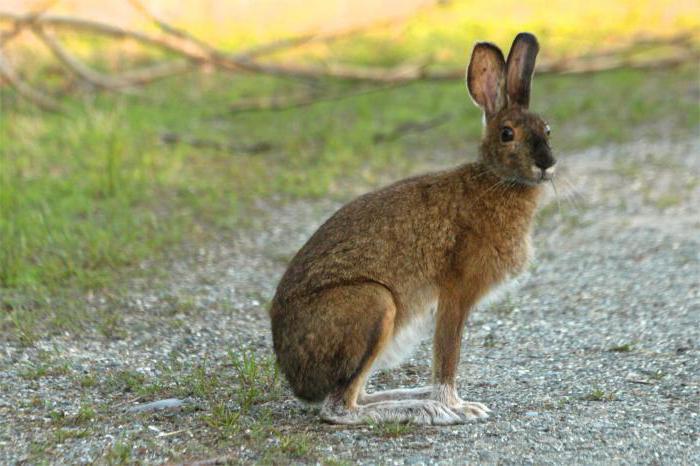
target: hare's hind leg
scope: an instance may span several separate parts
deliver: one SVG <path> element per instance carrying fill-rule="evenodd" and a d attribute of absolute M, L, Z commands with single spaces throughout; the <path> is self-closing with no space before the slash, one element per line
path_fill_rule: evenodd
<path fill-rule="evenodd" d="M 359 404 L 363 405 L 385 401 L 400 400 L 412 400 L 429 399 L 433 391 L 433 386 L 425 386 L 423 387 L 409 388 L 393 389 L 375 392 L 368 394 L 363 391 L 358 400 Z"/>
<path fill-rule="evenodd" d="M 353 287 L 354 295 L 351 299 L 347 293 L 343 293 L 345 298 L 342 302 L 334 303 L 343 307 L 350 306 L 351 310 L 346 312 L 366 316 L 379 316 L 375 337 L 368 340 L 360 364 L 346 383 L 341 384 L 326 399 L 321 409 L 321 417 L 326 421 L 338 424 L 365 424 L 373 422 L 407 422 L 419 424 L 445 425 L 463 422 L 463 418 L 442 402 L 429 399 L 400 399 L 379 401 L 360 405 L 358 402 L 374 363 L 390 341 L 393 334 L 396 309 L 391 295 L 387 289 L 373 285 Z M 414 391 L 422 397 L 425 389 Z M 346 329 L 346 336 L 352 333 L 352 329 Z"/>
<path fill-rule="evenodd" d="M 428 425 L 451 425 L 465 422 L 465 418 L 453 411 L 444 404 L 435 400 L 428 400 L 410 399 L 385 401 L 358 406 L 354 409 L 348 409 L 330 399 L 325 402 L 322 411 L 323 420 L 338 424 L 366 424 L 374 422 L 395 422 Z"/>

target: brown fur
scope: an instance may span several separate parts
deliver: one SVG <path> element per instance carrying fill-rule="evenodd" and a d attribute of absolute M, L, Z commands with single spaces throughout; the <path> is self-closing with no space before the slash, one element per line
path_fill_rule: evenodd
<path fill-rule="evenodd" d="M 425 299 L 426 294 L 434 293 L 438 300 L 434 341 L 434 378 L 436 383 L 454 385 L 463 327 L 470 310 L 492 287 L 523 270 L 531 256 L 530 229 L 541 188 L 531 169 L 538 159 L 549 155 L 544 122 L 521 105 L 506 105 L 505 82 L 496 91 L 488 85 L 505 81 L 505 64 L 498 48 L 476 46 L 470 69 L 482 70 L 481 59 L 499 76 L 472 77 L 482 95 L 472 96 L 478 101 L 485 98 L 493 100 L 479 103 L 487 112 L 487 123 L 478 161 L 446 171 L 406 179 L 380 190 L 362 196 L 341 208 L 317 230 L 292 260 L 280 282 L 270 310 L 274 347 L 281 368 L 298 397 L 311 401 L 320 401 L 330 395 L 340 398 L 347 409 L 353 409 L 373 363 L 398 331 L 415 316 L 417 302 Z M 512 142 L 503 143 L 499 135 L 504 124 L 512 127 L 515 135 Z"/>

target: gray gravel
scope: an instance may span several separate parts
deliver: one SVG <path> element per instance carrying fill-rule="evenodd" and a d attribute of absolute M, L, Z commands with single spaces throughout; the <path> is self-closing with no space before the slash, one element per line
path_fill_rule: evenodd
<path fill-rule="evenodd" d="M 681 141 L 645 142 L 595 149 L 562 157 L 563 176 L 559 179 L 560 210 L 553 198 L 541 213 L 535 237 L 537 260 L 515 289 L 498 302 L 479 308 L 472 316 L 459 370 L 462 397 L 485 403 L 495 412 L 488 420 L 446 428 L 420 427 L 390 439 L 377 434 L 377 427 L 348 428 L 319 424 L 314 407 L 305 407 L 286 394 L 268 404 L 276 429 L 289 433 L 302 431 L 314 436 L 314 462 L 331 459 L 370 464 L 494 463 L 581 464 L 700 464 L 700 139 Z M 46 337 L 30 348 L 11 342 L 0 342 L 0 463 L 31 462 L 33 445 L 47 440 L 48 411 L 58 409 L 74 415 L 87 401 L 115 412 L 114 420 L 103 420 L 89 435 L 52 446 L 52 463 L 106 462 L 105 454 L 118 439 L 130 438 L 135 459 L 156 464 L 172 458 L 204 458 L 218 454 L 189 448 L 207 429 L 191 427 L 192 413 L 177 412 L 151 417 L 120 415 L 140 401 L 127 393 L 111 393 L 79 386 L 75 377 L 93 373 L 99 384 L 113 372 L 126 368 L 155 378 L 162 362 L 175 360 L 183 364 L 227 359 L 229 351 L 247 347 L 263 354 L 270 351 L 265 306 L 288 259 L 318 225 L 339 206 L 338 201 L 297 202 L 274 208 L 260 204 L 261 211 L 272 210 L 239 236 L 194 252 L 187 260 L 174 262 L 167 280 L 158 283 L 135 280 L 120 310 L 127 333 L 120 339 L 107 339 L 97 334 Z M 428 383 L 431 353 L 427 343 L 400 369 L 375 375 L 369 388 L 388 388 Z M 48 358 L 62 360 L 65 369 L 33 380 L 25 372 Z M 259 461 L 259 451 L 238 449 L 232 462 Z M 163 308 L 185 295 L 188 306 Z"/>

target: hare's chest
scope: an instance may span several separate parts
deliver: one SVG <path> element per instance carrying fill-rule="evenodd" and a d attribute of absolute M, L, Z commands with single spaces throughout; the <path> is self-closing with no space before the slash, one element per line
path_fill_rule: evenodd
<path fill-rule="evenodd" d="M 480 279 L 484 281 L 483 285 L 487 289 L 508 281 L 516 277 L 526 270 L 534 255 L 530 233 L 518 235 L 504 236 L 500 238 L 481 238 L 469 245 L 467 252 L 463 257 L 463 269 L 468 280 Z"/>
<path fill-rule="evenodd" d="M 510 260 L 504 260 L 508 274 L 514 277 L 525 271 L 532 260 L 534 256 L 534 249 L 532 243 L 531 236 L 529 233 L 524 235 L 517 243 L 511 252 Z"/>

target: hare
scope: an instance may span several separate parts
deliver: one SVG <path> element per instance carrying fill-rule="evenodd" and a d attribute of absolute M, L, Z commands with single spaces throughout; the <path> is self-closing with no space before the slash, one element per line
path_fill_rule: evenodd
<path fill-rule="evenodd" d="M 292 260 L 280 282 L 270 308 L 273 341 L 278 363 L 297 397 L 308 402 L 322 402 L 321 418 L 330 423 L 351 424 L 391 421 L 436 425 L 450 425 L 488 416 L 489 409 L 481 403 L 461 400 L 455 384 L 464 324 L 471 310 L 491 289 L 523 271 L 532 255 L 530 228 L 543 183 L 552 178 L 556 164 L 549 145 L 549 127 L 542 118 L 528 111 L 531 81 L 539 45 L 534 35 L 520 32 L 515 39 L 506 62 L 498 46 L 483 41 L 474 45 L 465 80 L 472 99 L 483 110 L 485 128 L 477 161 L 449 170 L 406 179 L 358 198 L 341 208 L 313 234 Z M 391 390 L 367 394 L 363 387 L 374 369 L 395 366 L 418 340 L 433 329 L 433 383 L 431 387 Z"/>

